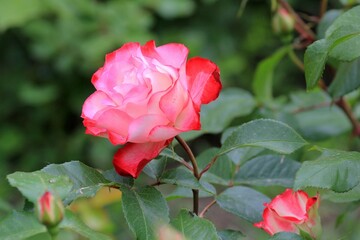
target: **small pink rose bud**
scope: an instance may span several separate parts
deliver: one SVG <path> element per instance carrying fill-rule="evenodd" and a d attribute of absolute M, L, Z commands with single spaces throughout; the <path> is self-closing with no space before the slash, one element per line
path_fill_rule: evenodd
<path fill-rule="evenodd" d="M 272 26 L 275 33 L 281 35 L 285 35 L 290 33 L 294 30 L 295 24 L 295 20 L 293 16 L 285 9 L 283 8 L 279 8 L 274 15 L 272 21 Z"/>
<path fill-rule="evenodd" d="M 62 220 L 64 216 L 64 207 L 61 200 L 53 195 L 52 193 L 47 191 L 40 197 L 37 203 L 36 208 L 36 213 L 39 220 L 42 223 L 48 227 L 54 227 L 59 224 Z"/>
<path fill-rule="evenodd" d="M 263 213 L 263 221 L 254 224 L 255 227 L 261 228 L 271 235 L 280 232 L 293 232 L 299 234 L 304 233 L 308 235 L 313 239 L 319 239 L 321 232 L 321 228 L 320 217 L 318 213 L 319 201 L 319 195 L 310 198 L 304 191 L 294 191 L 288 188 L 285 192 L 275 197 L 270 203 L 266 203 Z"/>

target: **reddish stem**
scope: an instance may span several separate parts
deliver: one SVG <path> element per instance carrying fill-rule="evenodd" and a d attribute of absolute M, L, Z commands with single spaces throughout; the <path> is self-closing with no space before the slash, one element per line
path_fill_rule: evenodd
<path fill-rule="evenodd" d="M 199 217 L 203 217 L 204 215 L 210 208 L 212 206 L 216 203 L 216 200 L 215 199 L 213 200 L 207 205 L 206 205 L 199 215 Z"/>
<path fill-rule="evenodd" d="M 196 159 L 191 149 L 188 145 L 180 136 L 175 136 L 176 139 L 186 152 L 193 166 L 193 174 L 199 181 L 201 176 L 200 176 L 197 164 Z M 199 190 L 195 189 L 192 189 L 193 195 L 193 212 L 197 215 L 198 215 L 199 207 Z"/>

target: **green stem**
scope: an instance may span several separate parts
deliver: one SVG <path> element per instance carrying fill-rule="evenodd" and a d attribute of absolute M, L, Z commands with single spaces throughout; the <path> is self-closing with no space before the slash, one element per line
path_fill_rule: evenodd
<path fill-rule="evenodd" d="M 52 240 L 55 240 L 56 239 L 59 232 L 59 228 L 56 226 L 54 227 L 48 227 L 47 230 L 48 228 L 48 232 L 50 235 Z"/>
<path fill-rule="evenodd" d="M 293 47 L 292 49 L 291 47 L 289 51 L 288 50 L 288 55 L 290 59 L 300 70 L 304 71 L 304 65 L 303 63 L 299 58 L 294 51 Z"/>
<path fill-rule="evenodd" d="M 192 151 L 186 142 L 179 136 L 175 136 L 176 139 L 186 152 L 187 154 L 188 155 L 193 167 L 193 173 L 196 179 L 200 180 L 201 176 L 199 173 L 198 167 L 195 156 L 194 155 Z M 199 207 L 199 190 L 195 189 L 192 189 L 193 195 L 193 212 L 197 215 L 198 215 Z"/>

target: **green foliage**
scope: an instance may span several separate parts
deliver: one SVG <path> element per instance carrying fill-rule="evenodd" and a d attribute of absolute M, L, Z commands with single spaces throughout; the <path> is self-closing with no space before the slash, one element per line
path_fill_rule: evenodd
<path fill-rule="evenodd" d="M 273 77 L 274 73 L 276 67 L 284 56 L 289 52 L 289 47 L 286 46 L 278 50 L 271 56 L 261 61 L 258 65 L 256 69 L 252 87 L 257 100 L 263 104 L 267 104 L 271 102 L 273 97 L 272 94 Z"/>
<path fill-rule="evenodd" d="M 64 175 L 55 176 L 41 171 L 38 171 L 30 173 L 20 172 L 16 172 L 7 176 L 10 184 L 14 187 L 18 188 L 21 193 L 29 200 L 34 203 L 36 203 L 40 196 L 47 191 L 51 191 L 54 194 L 58 195 L 60 198 L 65 199 L 69 193 L 73 186 L 73 182 L 69 178 L 68 176 Z"/>
<path fill-rule="evenodd" d="M 180 212 L 176 217 L 176 218 L 171 221 L 172 226 L 173 226 L 189 240 L 205 239 L 214 240 L 218 240 L 218 236 L 215 228 L 213 224 L 209 221 L 203 218 L 201 218 L 183 209 Z"/>
<path fill-rule="evenodd" d="M 108 236 L 101 233 L 99 233 L 95 231 L 83 223 L 75 214 L 68 210 L 65 211 L 65 216 L 63 220 L 59 225 L 58 227 L 61 229 L 67 230 L 71 230 L 77 233 L 81 236 L 91 240 L 108 240 L 112 239 Z"/>
<path fill-rule="evenodd" d="M 263 203 L 270 202 L 270 199 L 268 197 L 259 192 L 247 187 L 235 186 L 236 187 L 231 187 L 227 189 L 216 197 L 217 204 L 223 209 L 244 219 L 248 221 L 253 223 L 261 221 L 262 217 L 262 214 L 264 207 Z"/>
<path fill-rule="evenodd" d="M 179 167 L 179 168 L 167 170 L 160 178 L 160 182 L 177 185 L 179 186 L 188 188 L 193 189 L 197 189 L 209 192 L 210 193 L 215 194 L 212 190 L 207 188 L 200 183 L 194 176 L 190 171 L 182 167 Z"/>
<path fill-rule="evenodd" d="M 130 228 L 138 239 L 144 239 L 148 240 L 152 239 L 156 239 L 156 229 L 163 224 L 169 222 L 168 212 L 169 210 L 165 200 L 162 195 L 159 191 L 152 187 L 146 187 L 136 190 L 125 187 L 120 187 L 123 194 L 122 201 L 122 205 L 125 217 Z"/>
<path fill-rule="evenodd" d="M 218 232 L 218 236 L 220 237 L 220 240 L 235 240 L 244 239 L 245 237 L 241 232 L 233 230 L 223 230 Z"/>
<path fill-rule="evenodd" d="M 202 179 L 211 183 L 213 183 L 227 186 L 228 185 L 229 185 L 232 180 L 235 170 L 235 164 L 225 155 L 219 157 L 209 170 L 203 175 Z M 201 153 L 197 158 L 198 163 L 200 168 L 204 169 L 216 155 L 219 150 L 218 148 L 210 148 Z"/>
<path fill-rule="evenodd" d="M 325 150 L 323 154 L 317 159 L 313 161 L 308 161 L 304 162 L 296 175 L 294 186 L 296 189 L 309 187 L 313 187 L 329 189 L 335 192 L 340 192 L 338 193 L 346 192 L 356 187 L 360 182 L 359 174 L 360 170 L 360 153 L 356 152 L 347 152 L 335 150 Z"/>
<path fill-rule="evenodd" d="M 304 238 L 299 235 L 293 233 L 287 232 L 282 232 L 278 233 L 267 239 L 270 240 L 304 240 Z"/>
<path fill-rule="evenodd" d="M 77 161 L 73 161 L 62 164 L 53 164 L 49 165 L 41 170 L 45 172 L 54 176 L 68 176 L 73 184 L 73 186 L 70 193 L 64 201 L 66 205 L 77 199 L 81 197 L 93 197 L 99 189 L 107 185 L 109 185 L 109 181 L 105 179 L 105 178 L 101 173 L 94 169 L 89 167 L 82 163 Z"/>
<path fill-rule="evenodd" d="M 9 1 L 5 0 L 1 0 L 0 3 L 1 7 L 0 14 L 0 32 L 12 27 L 20 26 L 44 13 L 47 9 L 42 6 L 42 1 L 40 0 L 29 1 L 25 0 Z"/>
<path fill-rule="evenodd" d="M 307 143 L 304 139 L 291 128 L 285 124 L 278 121 L 267 119 L 258 119 L 245 124 L 239 127 L 227 138 L 222 146 L 218 155 L 221 155 L 231 151 L 237 148 L 250 146 L 263 147 L 280 153 L 287 154 L 291 153 L 296 150 L 306 145 Z"/>
<path fill-rule="evenodd" d="M 328 44 L 325 39 L 323 39 L 315 42 L 308 47 L 305 53 L 304 60 L 305 70 L 305 74 L 307 86 L 307 89 L 312 89 L 317 86 L 318 81 L 319 81 L 322 76 L 322 75 L 328 55 L 328 48 L 329 48 Z"/>
<path fill-rule="evenodd" d="M 304 59 L 306 80 L 308 89 L 314 88 L 317 84 L 322 75 L 328 56 L 339 61 L 353 61 L 359 57 L 360 57 L 360 12 L 360 6 L 357 6 L 342 14 L 333 21 L 326 31 L 325 38 L 317 41 L 307 48 Z M 358 87 L 359 83 L 350 83 L 354 86 L 349 86 L 346 90 L 339 93 L 336 96 L 346 93 Z M 347 72 L 344 65 L 341 68 L 341 75 L 337 76 L 350 75 L 351 67 L 347 67 Z M 345 77 L 346 84 L 349 85 L 349 77 Z M 340 86 L 338 82 L 336 86 Z M 334 95 L 334 88 L 332 92 Z"/>
<path fill-rule="evenodd" d="M 33 213 L 12 211 L 13 212 L 0 222 L 0 238 L 6 240 L 13 240 L 24 239 L 47 231 L 44 225 L 40 224 Z"/>
<path fill-rule="evenodd" d="M 348 93 L 360 87 L 360 81 L 358 80 L 360 77 L 360 58 L 358 58 L 354 60 L 348 63 L 348 62 L 341 63 L 338 68 L 335 77 L 333 81 L 329 87 L 329 93 L 335 98 L 337 98 L 347 94 Z"/>
<path fill-rule="evenodd" d="M 213 134 L 222 132 L 224 129 L 230 125 L 231 121 L 238 117 L 245 116 L 249 115 L 253 110 L 255 106 L 255 101 L 252 95 L 248 92 L 242 89 L 228 88 L 221 91 L 219 98 L 215 101 L 209 104 L 202 107 L 201 112 L 201 122 L 202 126 L 200 131 L 182 133 L 181 136 L 188 140 L 192 139 L 206 133 L 211 133 Z"/>
<path fill-rule="evenodd" d="M 261 186 L 269 186 L 278 185 L 291 188 L 293 186 L 295 175 L 299 168 L 301 164 L 284 156 L 274 155 L 262 155 L 251 160 L 247 162 L 242 166 L 238 172 L 235 177 L 235 182 L 238 184 L 247 184 Z"/>
<path fill-rule="evenodd" d="M 46 233 L 47 231 L 46 227 L 40 223 L 32 212 L 20 212 L 14 211 L 0 222 L 0 238 L 6 240 L 11 240 L 26 239 L 30 237 L 35 236 L 42 233 Z M 75 215 L 71 211 L 67 210 L 65 212 L 65 216 L 63 220 L 58 227 L 60 231 L 67 230 L 71 230 L 88 239 L 108 240 L 112 238 L 103 234 L 97 232 L 93 230 L 87 226 Z M 50 238 L 48 233 L 46 239 Z"/>
<path fill-rule="evenodd" d="M 330 201 L 340 203 L 355 202 L 360 200 L 360 184 L 359 184 L 355 186 L 355 187 L 348 191 L 343 193 L 341 193 L 330 191 L 326 192 L 323 194 L 323 198 Z"/>

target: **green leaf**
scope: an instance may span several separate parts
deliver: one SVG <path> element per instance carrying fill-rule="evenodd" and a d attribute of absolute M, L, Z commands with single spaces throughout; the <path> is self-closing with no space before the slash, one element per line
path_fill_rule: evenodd
<path fill-rule="evenodd" d="M 354 30 L 359 30 L 360 32 L 360 6 L 356 6 L 347 11 L 340 15 L 328 29 L 326 32 L 326 37 L 328 38 L 338 30 L 345 26 L 350 26 L 354 28 Z"/>
<path fill-rule="evenodd" d="M 325 33 L 327 30 L 335 20 L 342 12 L 342 10 L 336 10 L 332 9 L 332 10 L 327 11 L 323 17 L 322 17 L 320 22 L 317 27 L 317 38 L 320 39 L 325 38 Z"/>
<path fill-rule="evenodd" d="M 296 233 L 286 232 L 279 232 L 272 236 L 273 237 L 268 238 L 268 240 L 304 240 L 304 238 L 299 235 L 295 234 Z"/>
<path fill-rule="evenodd" d="M 301 165 L 300 163 L 290 159 L 288 159 L 284 156 L 274 155 L 263 155 L 255 158 L 247 162 L 242 166 L 238 172 L 235 177 L 235 182 L 238 184 L 247 184 L 261 186 L 268 186 L 277 185 L 291 188 L 293 186 L 295 175 L 297 171 Z"/>
<path fill-rule="evenodd" d="M 241 231 L 229 230 L 221 230 L 223 231 L 218 231 L 218 235 L 220 239 L 221 240 L 239 240 L 245 238 L 245 235 L 240 232 Z"/>
<path fill-rule="evenodd" d="M 215 227 L 214 226 L 210 221 L 203 218 L 201 218 L 183 209 L 184 210 L 181 210 L 177 217 L 171 221 L 171 223 L 175 228 L 176 229 L 185 236 L 187 240 L 198 240 L 202 239 L 211 240 L 218 240 L 218 238 Z"/>
<path fill-rule="evenodd" d="M 338 17 L 326 32 L 326 39 L 331 43 L 330 52 L 330 56 L 342 61 L 351 61 L 360 56 L 360 16 L 360 5 L 347 11 Z"/>
<path fill-rule="evenodd" d="M 273 78 L 274 72 L 276 67 L 284 56 L 288 53 L 290 47 L 286 46 L 281 48 L 269 57 L 261 61 L 258 65 L 256 69 L 252 87 L 257 100 L 262 103 L 269 103 L 272 99 L 272 90 Z"/>
<path fill-rule="evenodd" d="M 0 223 L 0 239 L 5 240 L 14 240 L 25 239 L 32 236 L 42 233 L 47 232 L 47 230 L 45 226 L 39 223 L 34 214 L 29 212 L 20 212 L 14 211 L 4 218 Z"/>
<path fill-rule="evenodd" d="M 175 160 L 176 161 L 180 162 L 184 161 L 184 159 L 175 153 L 177 152 L 173 151 L 175 150 L 170 148 L 165 148 L 160 154 L 160 156 Z"/>
<path fill-rule="evenodd" d="M 269 202 L 271 199 L 259 192 L 247 187 L 237 186 L 227 189 L 219 195 L 216 198 L 217 203 L 221 208 L 242 218 L 253 223 L 258 222 L 262 220 L 262 215 L 264 208 L 264 203 Z"/>
<path fill-rule="evenodd" d="M 265 150 L 263 148 L 255 147 L 245 147 L 237 149 L 231 151 L 226 154 L 236 165 L 240 165 L 259 154 Z M 221 144 L 224 144 L 225 140 L 237 129 L 236 127 L 232 127 L 227 129 L 226 129 L 223 133 L 221 137 Z"/>
<path fill-rule="evenodd" d="M 255 106 L 255 101 L 252 95 L 248 92 L 244 90 L 237 88 L 227 88 L 222 90 L 219 97 L 214 101 L 206 105 L 202 106 L 200 116 L 201 114 L 201 122 L 202 126 L 200 131 L 193 131 L 186 133 L 180 134 L 184 139 L 189 140 L 206 133 L 211 133 L 213 134 L 222 132 L 225 128 L 229 126 L 233 119 L 250 114 L 253 110 Z"/>
<path fill-rule="evenodd" d="M 83 197 L 93 197 L 99 189 L 109 184 L 110 183 L 101 173 L 94 169 L 78 161 L 72 161 L 67 163 L 59 164 L 51 164 L 47 166 L 40 171 L 42 171 L 55 176 L 59 176 L 63 175 L 68 176 L 73 183 L 74 184 L 72 190 L 64 200 L 64 204 L 68 204 L 78 198 Z"/>
<path fill-rule="evenodd" d="M 169 214 L 169 210 L 166 202 L 162 195 L 158 190 L 153 187 L 147 187 L 136 189 L 136 190 L 121 186 L 120 189 L 122 193 L 122 205 L 125 217 L 128 224 L 130 228 L 136 236 L 137 239 L 146 240 L 156 239 L 156 229 L 162 224 L 170 222 L 168 216 Z"/>
<path fill-rule="evenodd" d="M 360 58 L 348 63 L 341 63 L 338 68 L 334 79 L 330 85 L 328 89 L 328 90 L 332 97 L 337 98 L 342 96 L 360 87 Z"/>
<path fill-rule="evenodd" d="M 351 33 L 344 36 L 343 37 L 338 39 L 331 47 L 329 55 L 334 58 L 341 61 L 352 61 L 357 58 L 360 57 L 360 30 L 357 32 Z"/>
<path fill-rule="evenodd" d="M 121 176 L 116 172 L 114 168 L 107 170 L 102 173 L 102 174 L 107 181 L 108 179 L 108 181 L 120 184 L 124 184 L 130 186 L 132 186 L 134 183 L 134 178 L 129 177 L 125 177 Z"/>
<path fill-rule="evenodd" d="M 324 39 L 316 41 L 314 43 L 309 46 L 308 47 L 305 52 L 304 59 L 304 65 L 306 82 L 307 88 L 308 90 L 312 89 L 317 86 L 318 82 L 322 76 L 322 75 L 328 55 L 329 43 Z"/>
<path fill-rule="evenodd" d="M 227 155 L 223 155 L 219 157 L 216 161 L 206 173 L 204 173 L 201 179 L 211 183 L 219 184 L 227 186 L 230 182 L 233 176 L 235 169 L 235 165 Z M 205 168 L 216 155 L 219 150 L 218 148 L 209 148 L 203 152 L 198 156 L 197 157 L 198 167 L 201 169 Z"/>
<path fill-rule="evenodd" d="M 111 237 L 101 233 L 99 233 L 93 230 L 82 222 L 79 217 L 78 217 L 73 213 L 69 210 L 65 210 L 65 215 L 63 221 L 59 224 L 59 228 L 62 229 L 68 229 L 73 231 L 90 240 L 109 240 L 113 239 Z"/>
<path fill-rule="evenodd" d="M 332 100 L 324 91 L 319 88 L 310 92 L 300 91 L 294 92 L 290 94 L 291 104 L 288 104 L 289 109 L 288 110 L 293 117 L 292 124 L 296 126 L 297 131 L 307 140 L 318 141 L 325 140 L 351 130 L 351 124 L 342 110 L 338 107 L 331 104 Z M 322 106 L 324 107 L 317 107 Z"/>
<path fill-rule="evenodd" d="M 315 109 L 308 111 L 304 111 L 296 114 L 295 117 L 299 126 L 298 132 L 307 139 L 315 141 L 319 141 L 328 139 L 332 137 L 337 136 L 341 134 L 351 130 L 351 124 L 344 113 L 339 107 L 335 106 L 329 106 L 331 107 L 326 107 Z"/>
<path fill-rule="evenodd" d="M 340 193 L 329 191 L 326 192 L 321 195 L 322 199 L 327 200 L 338 203 L 342 203 L 359 201 L 360 199 L 360 184 L 358 184 L 358 185 L 349 191 L 348 192 Z"/>
<path fill-rule="evenodd" d="M 190 171 L 182 167 L 177 167 L 179 168 L 172 169 L 165 171 L 163 175 L 160 177 L 159 181 L 163 183 L 173 184 L 179 186 L 188 188 L 193 189 L 197 189 L 201 190 L 206 191 L 213 194 L 216 194 L 216 192 L 209 192 L 211 190 L 203 186 L 194 176 Z"/>
<path fill-rule="evenodd" d="M 143 172 L 150 177 L 154 179 L 157 179 L 162 175 L 166 168 L 167 162 L 167 157 L 163 157 L 163 156 L 152 160 L 144 167 Z"/>
<path fill-rule="evenodd" d="M 235 130 L 226 140 L 220 150 L 219 155 L 224 154 L 238 148 L 245 147 L 253 146 L 266 148 L 277 152 L 285 154 L 289 154 L 302 147 L 308 143 L 289 126 L 281 122 L 269 119 L 258 119 L 260 120 L 255 120 L 242 125 Z"/>
<path fill-rule="evenodd" d="M 295 179 L 294 188 L 299 189 L 309 187 L 313 187 L 329 189 L 335 192 L 345 192 L 349 191 L 358 185 L 360 182 L 359 174 L 360 170 L 360 152 L 348 152 L 337 150 L 325 150 L 323 154 L 317 159 L 313 161 L 307 161 L 303 163 L 297 174 Z"/>
<path fill-rule="evenodd" d="M 306 50 L 304 58 L 305 74 L 307 86 L 307 89 L 311 89 L 315 87 L 322 75 L 327 58 L 329 55 L 334 58 L 341 61 L 352 61 L 360 56 L 360 6 L 358 6 L 353 8 L 336 18 L 336 19 L 326 32 L 325 39 L 319 40 L 310 45 Z"/>
<path fill-rule="evenodd" d="M 11 186 L 18 188 L 21 193 L 30 201 L 34 203 L 40 198 L 45 191 L 50 191 L 55 194 L 57 194 L 60 198 L 64 199 L 68 194 L 72 188 L 73 184 L 67 176 L 56 176 L 40 171 L 30 173 L 22 172 L 16 172 L 11 174 L 7 176 L 7 178 Z"/>

